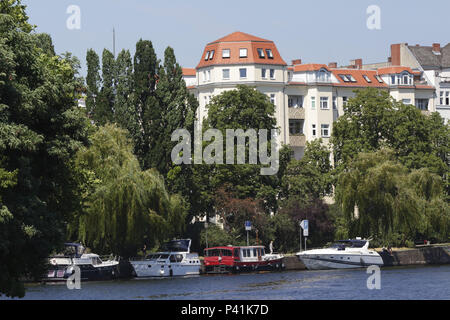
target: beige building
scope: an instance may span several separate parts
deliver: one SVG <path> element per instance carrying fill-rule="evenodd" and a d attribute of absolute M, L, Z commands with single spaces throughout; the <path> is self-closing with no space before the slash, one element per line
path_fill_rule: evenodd
<path fill-rule="evenodd" d="M 404 66 L 393 66 L 388 63 L 363 66 L 362 59 L 355 59 L 350 66 L 338 68 L 336 63 L 324 64 L 302 64 L 301 60 L 294 60 L 290 66 L 283 60 L 273 41 L 260 38 L 240 32 L 236 32 L 206 45 L 199 63 L 195 69 L 183 69 L 184 78 L 189 89 L 199 100 L 198 118 L 201 122 L 207 115 L 207 105 L 213 96 L 242 84 L 253 86 L 269 97 L 276 107 L 276 118 L 280 131 L 277 137 L 279 144 L 287 144 L 293 149 L 294 157 L 298 159 L 303 156 L 306 142 L 319 138 L 327 142 L 331 135 L 334 121 L 343 114 L 346 101 L 355 95 L 354 90 L 359 88 L 374 87 L 388 91 L 393 98 L 406 104 L 412 104 L 427 112 L 436 112 L 435 87 L 429 82 L 420 68 Z"/>

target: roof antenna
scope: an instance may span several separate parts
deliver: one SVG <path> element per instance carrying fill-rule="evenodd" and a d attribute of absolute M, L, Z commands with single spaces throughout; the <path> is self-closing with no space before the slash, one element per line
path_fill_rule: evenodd
<path fill-rule="evenodd" d="M 113 26 L 113 53 L 114 59 L 116 55 L 115 54 L 115 30 Z"/>

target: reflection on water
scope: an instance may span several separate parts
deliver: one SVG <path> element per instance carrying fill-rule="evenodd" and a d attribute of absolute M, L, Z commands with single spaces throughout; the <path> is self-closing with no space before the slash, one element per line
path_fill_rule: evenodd
<path fill-rule="evenodd" d="M 38 284 L 27 286 L 26 299 L 110 299 L 118 300 L 127 299 L 139 300 L 144 299 L 184 299 L 194 300 L 211 299 L 215 300 L 232 299 L 240 300 L 251 299 L 261 300 L 266 299 L 282 300 L 287 299 L 438 299 L 450 299 L 450 265 L 444 266 L 393 268 L 381 269 L 381 290 L 367 290 L 367 280 L 370 275 L 366 273 L 366 269 L 342 270 L 307 271 L 292 271 L 257 274 L 223 275 L 212 275 L 182 278 L 135 279 L 123 281 L 91 282 L 82 282 L 80 290 L 69 290 L 64 283 L 42 285 Z"/>

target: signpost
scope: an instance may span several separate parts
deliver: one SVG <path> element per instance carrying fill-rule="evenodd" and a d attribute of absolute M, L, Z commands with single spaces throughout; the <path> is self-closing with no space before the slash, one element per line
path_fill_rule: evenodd
<path fill-rule="evenodd" d="M 300 222 L 300 226 L 303 230 L 303 235 L 305 238 L 305 252 L 306 250 L 306 238 L 309 234 L 309 221 L 307 220 L 303 220 Z M 300 233 L 300 252 L 301 250 L 301 231 Z"/>
<path fill-rule="evenodd" d="M 251 222 L 249 221 L 245 221 L 245 229 L 247 232 L 247 246 L 249 246 L 249 231 L 250 231 L 252 227 L 251 226 Z"/>

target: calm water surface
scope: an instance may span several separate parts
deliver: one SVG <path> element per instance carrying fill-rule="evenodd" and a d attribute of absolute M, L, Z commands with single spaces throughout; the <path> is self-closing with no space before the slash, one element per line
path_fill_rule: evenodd
<path fill-rule="evenodd" d="M 133 300 L 146 299 L 187 299 L 192 300 L 211 299 L 215 300 L 230 299 L 244 300 L 249 299 L 273 299 L 277 300 L 294 299 L 404 299 L 450 299 L 450 265 L 443 266 L 381 268 L 381 290 L 369 290 L 366 284 L 369 276 L 364 269 L 341 270 L 303 271 L 289 271 L 273 273 L 229 275 L 211 275 L 186 278 L 144 279 L 136 279 L 124 281 L 94 282 L 81 282 L 81 290 L 68 290 L 65 284 L 28 285 L 25 299 L 111 299 L 115 300 L 129 299 Z"/>

